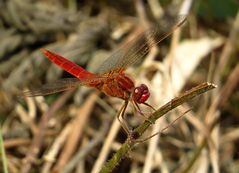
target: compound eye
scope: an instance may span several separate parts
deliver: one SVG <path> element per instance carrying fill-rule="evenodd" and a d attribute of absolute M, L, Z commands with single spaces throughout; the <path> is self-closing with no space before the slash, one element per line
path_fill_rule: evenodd
<path fill-rule="evenodd" d="M 134 91 L 133 96 L 132 95 L 134 101 L 138 103 L 143 103 L 149 98 L 150 94 L 147 86 L 143 84 L 139 85 L 141 86 L 135 87 Z"/>
<path fill-rule="evenodd" d="M 133 94 L 133 96 L 132 96 L 134 101 L 139 102 L 137 101 L 141 99 L 139 98 L 141 98 L 143 93 L 142 92 L 139 87 L 135 87 Z"/>

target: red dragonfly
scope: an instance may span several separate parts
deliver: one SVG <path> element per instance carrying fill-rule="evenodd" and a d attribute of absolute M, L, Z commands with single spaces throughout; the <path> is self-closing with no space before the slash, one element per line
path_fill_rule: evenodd
<path fill-rule="evenodd" d="M 125 69 L 139 60 L 147 54 L 151 48 L 171 34 L 174 30 L 183 24 L 186 19 L 186 16 L 178 16 L 172 20 L 165 26 L 161 27 L 157 25 L 153 27 L 147 31 L 140 34 L 137 38 L 132 40 L 125 46 L 121 48 L 112 55 L 101 65 L 97 74 L 88 71 L 76 64 L 72 62 L 61 56 L 51 52 L 43 48 L 41 50 L 46 57 L 51 61 L 69 73 L 77 78 L 68 78 L 57 81 L 55 83 L 43 85 L 41 88 L 35 90 L 25 91 L 24 94 L 26 96 L 35 96 L 46 95 L 58 92 L 67 90 L 72 89 L 80 85 L 82 85 L 95 88 L 110 96 L 119 98 L 124 100 L 124 103 L 119 112 L 117 116 L 124 130 L 129 134 L 131 133 L 127 124 L 124 120 L 124 114 L 126 109 L 129 102 L 131 102 L 134 108 L 138 112 L 143 115 L 139 107 L 139 104 L 143 104 L 152 108 L 153 110 L 153 107 L 146 103 L 147 99 L 149 98 L 150 94 L 148 87 L 144 84 L 136 86 L 131 78 L 125 73 Z"/>

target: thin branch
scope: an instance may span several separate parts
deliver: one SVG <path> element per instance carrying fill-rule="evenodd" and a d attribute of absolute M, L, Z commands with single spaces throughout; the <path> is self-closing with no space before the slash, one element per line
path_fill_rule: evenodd
<path fill-rule="evenodd" d="M 216 88 L 216 85 L 209 83 L 206 82 L 201 84 L 197 86 L 177 97 L 173 99 L 169 102 L 160 108 L 156 111 L 145 121 L 138 127 L 132 132 L 132 136 L 129 136 L 127 140 L 125 142 L 121 147 L 114 155 L 105 165 L 100 172 L 101 173 L 107 173 L 112 172 L 123 158 L 126 157 L 128 152 L 132 150 L 132 149 L 137 143 L 137 139 L 139 139 L 147 129 L 151 126 L 151 122 L 153 122 L 153 123 L 168 112 L 180 105 L 188 101 L 197 96 L 210 90 Z"/>
<path fill-rule="evenodd" d="M 208 110 L 205 117 L 214 117 L 207 121 L 206 122 L 208 129 L 208 134 L 210 134 L 213 129 L 217 124 L 219 116 L 218 116 L 216 112 L 219 107 L 223 107 L 229 97 L 234 89 L 236 88 L 236 84 L 238 83 L 238 80 L 233 81 L 232 79 L 237 79 L 239 78 L 235 78 L 239 73 L 239 65 L 237 65 L 231 73 L 225 85 L 224 86 L 217 95 L 217 96 L 213 101 L 213 102 Z M 203 148 L 208 144 L 209 140 L 208 141 L 208 136 L 204 136 L 204 137 L 201 142 L 198 146 L 195 153 L 193 155 L 189 162 L 183 165 L 182 168 L 178 169 L 177 173 L 187 173 L 192 167 L 197 159 Z M 223 103 L 222 101 L 223 99 Z"/>

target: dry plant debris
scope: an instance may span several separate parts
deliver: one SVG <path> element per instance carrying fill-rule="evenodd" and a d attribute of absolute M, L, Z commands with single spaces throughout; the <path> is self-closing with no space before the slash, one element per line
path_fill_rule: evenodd
<path fill-rule="evenodd" d="M 0 172 L 6 172 L 6 163 L 8 172 L 15 173 L 39 172 L 43 173 L 56 172 L 88 172 L 97 173 L 105 166 L 107 161 L 120 149 L 127 138 L 115 117 L 122 101 L 118 99 L 107 97 L 87 88 L 80 87 L 76 90 L 44 97 L 28 98 L 19 98 L 19 93 L 27 88 L 35 88 L 44 83 L 49 83 L 58 79 L 71 76 L 53 65 L 40 53 L 39 49 L 43 47 L 66 57 L 87 69 L 94 71 L 113 51 L 122 46 L 130 39 L 156 22 L 162 25 L 169 22 L 168 17 L 184 13 L 188 15 L 186 23 L 158 46 L 153 47 L 140 63 L 126 70 L 134 78 L 136 83 L 146 83 L 150 89 L 151 95 L 150 104 L 158 109 L 167 102 L 184 92 L 206 81 L 216 84 L 217 88 L 180 106 L 156 121 L 154 125 L 150 126 L 140 139 L 144 139 L 170 125 L 166 130 L 142 143 L 138 143 L 131 148 L 115 167 L 113 172 L 141 172 L 145 173 L 168 172 L 184 173 L 189 172 L 211 172 L 215 173 L 224 172 L 237 173 L 239 169 L 239 155 L 238 151 L 239 137 L 238 125 L 239 121 L 239 68 L 238 61 L 239 43 L 239 19 L 238 2 L 231 0 L 206 3 L 205 1 L 195 2 L 190 0 L 172 1 L 151 0 L 117 1 L 78 1 L 74 0 L 62 1 L 2 0 L 0 4 L 0 111 L 2 144 L 0 140 L 1 151 L 5 150 L 5 155 L 1 153 Z M 144 121 L 143 116 L 133 115 L 130 106 L 127 112 L 127 120 L 132 127 L 139 127 Z M 170 124 L 188 109 L 192 110 L 179 120 Z"/>

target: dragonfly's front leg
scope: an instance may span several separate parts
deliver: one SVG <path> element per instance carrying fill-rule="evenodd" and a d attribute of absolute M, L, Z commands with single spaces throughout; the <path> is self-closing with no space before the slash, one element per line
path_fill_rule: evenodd
<path fill-rule="evenodd" d="M 140 115 L 144 117 L 144 120 L 150 122 L 151 124 L 155 124 L 153 122 L 148 119 L 148 115 L 147 117 L 143 111 L 142 113 L 142 111 L 137 103 L 133 101 L 132 103 L 133 105 L 134 111 L 139 113 Z M 149 107 L 153 110 L 155 110 L 152 106 L 146 103 L 142 103 L 145 105 Z"/>
<path fill-rule="evenodd" d="M 147 103 L 143 103 L 144 105 L 149 107 L 150 108 L 154 111 L 156 111 L 156 109 L 151 105 Z"/>

